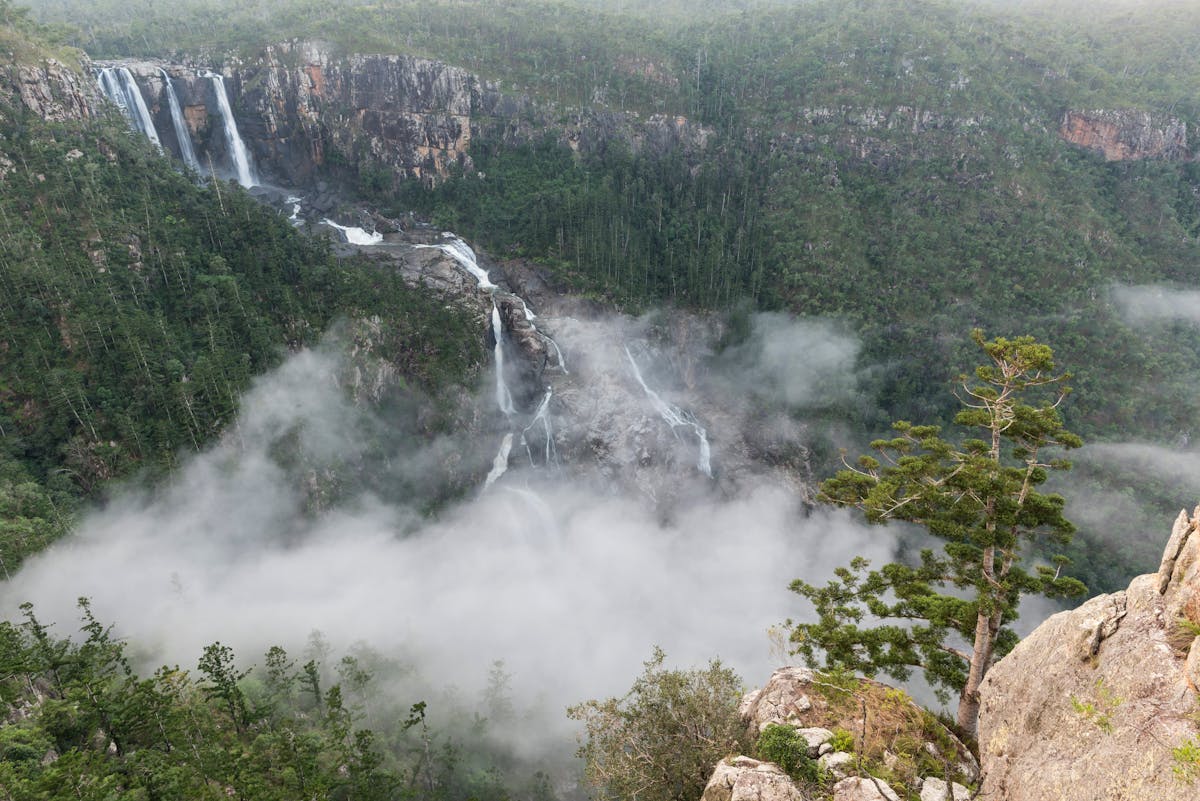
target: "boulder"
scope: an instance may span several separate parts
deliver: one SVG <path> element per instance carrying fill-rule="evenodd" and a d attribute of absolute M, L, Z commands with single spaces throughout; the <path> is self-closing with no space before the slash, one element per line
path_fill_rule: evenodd
<path fill-rule="evenodd" d="M 900 801 L 899 795 L 885 782 L 873 777 L 848 777 L 834 784 L 832 797 L 833 801 Z"/>
<path fill-rule="evenodd" d="M 802 791 L 788 775 L 775 764 L 756 760 L 743 756 L 724 759 L 717 766 L 701 797 L 701 801 L 814 801 L 813 797 Z"/>
<path fill-rule="evenodd" d="M 842 751 L 834 751 L 821 755 L 818 760 L 818 765 L 838 779 L 844 778 L 852 769 L 856 759 L 854 754 Z"/>
<path fill-rule="evenodd" d="M 920 801 L 970 801 L 971 793 L 969 789 L 957 783 L 949 783 L 939 778 L 933 777 L 926 777 L 922 784 L 920 794 Z"/>
<path fill-rule="evenodd" d="M 808 755 L 812 758 L 816 758 L 823 752 L 821 747 L 826 747 L 825 752 L 832 750 L 832 746 L 829 746 L 829 742 L 834 738 L 834 733 L 828 729 L 817 727 L 809 727 L 807 728 L 800 728 L 796 730 L 799 735 L 805 739 L 808 747 Z"/>
<path fill-rule="evenodd" d="M 1136 577 L 1125 591 L 1095 597 L 1078 608 L 1051 616 L 990 670 L 982 686 L 979 732 L 983 779 L 980 796 L 1028 801 L 1095 801 L 1118 798 L 1128 801 L 1199 797 L 1200 786 L 1188 786 L 1175 775 L 1172 751 L 1196 736 L 1197 676 L 1200 671 L 1200 651 L 1193 627 L 1200 622 L 1200 537 L 1196 511 L 1191 517 L 1181 511 L 1157 573 Z"/>
<path fill-rule="evenodd" d="M 745 696 L 739 707 L 742 717 L 748 721 L 752 736 L 756 736 L 772 723 L 802 726 L 805 714 L 812 710 L 813 704 L 809 694 L 815 675 L 811 669 L 793 666 L 777 669 L 764 687 Z"/>

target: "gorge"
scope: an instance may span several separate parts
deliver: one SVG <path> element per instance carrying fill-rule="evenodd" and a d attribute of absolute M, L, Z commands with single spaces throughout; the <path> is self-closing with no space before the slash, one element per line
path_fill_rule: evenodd
<path fill-rule="evenodd" d="M 0 77 L 0 587 L 4 665 L 0 779 L 22 801 L 120 764 L 113 786 L 158 797 L 585 798 L 572 743 L 581 730 L 562 710 L 588 696 L 615 715 L 638 668 L 686 684 L 670 667 L 717 657 L 752 684 L 795 658 L 787 633 L 816 615 L 787 588 L 796 578 L 819 586 L 853 558 L 917 565 L 934 538 L 920 527 L 878 526 L 823 506 L 817 484 L 903 419 L 954 429 L 956 374 L 976 363 L 969 332 L 1036 336 L 1075 377 L 1063 415 L 1088 443 L 1049 485 L 1080 529 L 1061 565 L 1047 549 L 1022 552 L 1029 566 L 1081 576 L 1100 597 L 1074 611 L 1027 598 L 1016 630 L 1029 638 L 989 674 L 979 744 L 958 736 L 888 686 L 786 666 L 741 709 L 745 741 L 680 797 L 826 799 L 955 797 L 978 789 L 1015 801 L 1079 792 L 1078 754 L 1114 768 L 1087 790 L 1160 798 L 1190 784 L 1194 664 L 1190 516 L 1177 525 L 1166 590 L 1132 577 L 1158 565 L 1164 516 L 1200 493 L 1193 440 L 1200 341 L 1193 305 L 1200 253 L 1200 189 L 1187 47 L 1167 63 L 1117 46 L 1133 16 L 1089 28 L 1089 48 L 1127 69 L 1086 69 L 1056 37 L 1069 32 L 984 5 L 784 2 L 614 7 L 598 2 L 269 3 L 220 15 L 189 0 L 167 17 L 66 1 L 44 0 L 43 20 L 69 7 L 76 33 L 21 27 Z M 772 723 L 797 731 L 822 780 L 808 787 L 757 741 Z M 1130 679 L 1121 659 L 1153 652 L 1154 674 Z M 164 782 L 154 758 L 195 782 L 178 793 Z M 942 706 L 916 672 L 907 689 L 932 709 Z M 884 738 L 863 719 L 902 722 Z"/>

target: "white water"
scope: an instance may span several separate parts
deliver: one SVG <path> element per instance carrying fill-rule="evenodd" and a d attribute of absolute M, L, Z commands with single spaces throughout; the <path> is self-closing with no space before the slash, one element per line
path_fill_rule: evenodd
<path fill-rule="evenodd" d="M 673 432 L 680 426 L 691 428 L 698 438 L 699 444 L 699 454 L 697 468 L 709 478 L 713 477 L 711 466 L 711 449 L 706 434 L 706 430 L 689 414 L 662 399 L 658 394 L 647 385 L 638 366 L 627 345 L 624 349 L 630 363 L 635 377 L 656 410 L 671 427 Z"/>
<path fill-rule="evenodd" d="M 258 182 L 254 175 L 249 153 L 238 131 L 237 126 L 225 88 L 223 76 L 213 72 L 200 74 L 212 81 L 219 109 L 223 119 L 223 127 L 226 140 L 235 169 L 238 183 L 247 188 L 256 186 Z"/>
<path fill-rule="evenodd" d="M 166 71 L 160 68 L 160 72 L 163 78 L 168 97 L 170 112 L 175 135 L 180 148 L 181 156 L 185 164 L 190 170 L 199 173 L 201 168 L 192 143 L 189 130 L 183 115 L 181 106 L 170 78 Z"/>
<path fill-rule="evenodd" d="M 500 448 L 493 460 L 493 466 L 486 479 L 483 489 L 486 490 L 507 471 L 509 455 L 511 451 L 513 440 L 513 434 L 510 432 L 503 437 Z"/>
<path fill-rule="evenodd" d="M 540 421 L 545 437 L 544 458 L 543 465 L 557 464 L 557 455 L 553 435 L 551 419 L 548 413 L 549 404 L 553 394 L 552 387 L 547 386 L 546 391 L 530 423 L 522 430 L 521 441 L 531 465 L 536 465 L 526 436 Z"/>
<path fill-rule="evenodd" d="M 504 375 L 503 328 L 498 306 L 494 302 L 492 316 L 492 325 L 495 342 L 494 353 L 496 376 L 496 392 L 497 404 L 502 412 L 510 418 L 515 413 L 515 409 L 510 391 L 506 383 Z"/>
<path fill-rule="evenodd" d="M 471 274 L 477 281 L 479 289 L 489 292 L 498 288 L 495 284 L 491 282 L 487 272 L 478 266 L 476 254 L 464 241 L 450 233 L 443 233 L 443 237 L 447 237 L 451 241 L 434 245 L 415 245 L 419 248 L 435 248 L 441 250 L 453 258 Z"/>
<path fill-rule="evenodd" d="M 137 130 L 143 134 L 161 151 L 162 146 L 148 109 L 141 94 L 140 90 L 130 71 L 124 67 L 101 69 L 98 82 L 103 92 L 116 104 Z"/>
<path fill-rule="evenodd" d="M 290 196 L 285 199 L 285 203 L 292 205 L 292 212 L 288 219 L 293 225 L 301 225 L 303 222 L 299 216 L 301 209 L 302 197 Z"/>
<path fill-rule="evenodd" d="M 325 217 L 323 223 L 342 232 L 349 244 L 367 246 L 378 244 L 383 241 L 383 234 L 376 232 L 368 232 L 360 227 L 350 227 L 340 225 Z M 295 210 L 294 214 L 298 214 L 299 206 L 295 204 Z"/>

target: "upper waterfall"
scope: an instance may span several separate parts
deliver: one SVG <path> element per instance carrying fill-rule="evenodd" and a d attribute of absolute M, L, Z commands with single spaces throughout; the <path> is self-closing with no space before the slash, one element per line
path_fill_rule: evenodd
<path fill-rule="evenodd" d="M 116 104 L 137 130 L 146 136 L 159 150 L 163 149 L 148 108 L 137 84 L 128 68 L 122 67 L 107 67 L 100 70 L 97 81 L 101 89 L 108 98 Z"/>
<path fill-rule="evenodd" d="M 172 122 L 177 141 L 179 145 L 181 156 L 186 166 L 193 171 L 200 172 L 200 166 L 182 110 L 178 97 L 171 82 L 171 78 L 165 70 L 160 68 L 167 94 Z"/>
<path fill-rule="evenodd" d="M 223 75 L 213 72 L 207 72 L 200 75 L 212 81 L 219 110 L 223 119 L 223 128 L 238 183 L 247 188 L 258 185 L 258 181 L 254 173 L 249 152 L 240 135 L 225 88 Z"/>

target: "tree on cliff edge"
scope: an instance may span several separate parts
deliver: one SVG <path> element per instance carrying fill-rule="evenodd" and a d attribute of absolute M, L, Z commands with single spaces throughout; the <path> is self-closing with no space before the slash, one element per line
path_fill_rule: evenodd
<path fill-rule="evenodd" d="M 1023 549 L 1036 539 L 1060 545 L 1070 541 L 1075 527 L 1063 517 L 1063 497 L 1038 491 L 1052 469 L 1069 469 L 1068 461 L 1047 456 L 1047 449 L 1080 447 L 1080 438 L 1064 429 L 1058 408 L 1070 390 L 1065 383 L 1070 376 L 1056 372 L 1051 349 L 1029 337 L 986 341 L 977 329 L 971 335 L 989 359 L 970 376 L 959 377 L 961 409 L 954 422 L 978 434 L 955 444 L 943 438 L 939 427 L 895 422 L 896 437 L 871 443 L 879 458 L 867 455 L 821 484 L 819 497 L 827 503 L 863 509 L 869 522 L 904 521 L 919 524 L 944 542 L 940 552 L 924 549 L 918 566 L 895 563 L 870 571 L 866 559 L 856 558 L 823 588 L 795 580 L 791 588 L 814 603 L 819 621 L 794 625 L 791 637 L 797 653 L 814 665 L 821 651 L 826 665 L 904 680 L 917 667 L 944 700 L 951 689 L 959 692 L 957 723 L 972 739 L 976 736 L 980 684 L 990 666 L 1014 646 L 1017 638 L 1010 628 L 1021 596 L 1029 592 L 1064 598 L 1086 592 L 1081 582 L 1059 574 L 1067 559 L 1059 556 L 1029 572 L 1020 563 Z"/>

